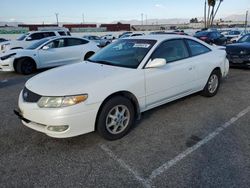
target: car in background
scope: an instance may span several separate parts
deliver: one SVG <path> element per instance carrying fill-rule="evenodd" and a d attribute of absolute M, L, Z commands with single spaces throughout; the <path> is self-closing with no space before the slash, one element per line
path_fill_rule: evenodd
<path fill-rule="evenodd" d="M 9 41 L 8 40 L 4 38 L 0 38 L 0 43 L 3 42 Z"/>
<path fill-rule="evenodd" d="M 230 40 L 230 43 L 235 43 L 245 35 L 249 33 L 250 33 L 248 30 L 245 30 L 241 32 L 239 36 L 235 37 Z"/>
<path fill-rule="evenodd" d="M 83 38 L 88 39 L 88 40 L 93 41 L 97 43 L 99 47 L 104 47 L 111 43 L 111 40 L 101 38 L 101 37 L 93 35 L 84 35 Z"/>
<path fill-rule="evenodd" d="M 241 31 L 237 30 L 233 30 L 231 31 L 227 31 L 229 32 L 224 34 L 224 35 L 227 39 L 229 42 L 232 38 L 239 37 L 241 33 Z"/>
<path fill-rule="evenodd" d="M 202 31 L 197 33 L 193 36 L 209 44 L 222 45 L 226 45 L 227 41 L 227 38 L 223 35 L 217 31 Z"/>
<path fill-rule="evenodd" d="M 3 54 L 0 58 L 0 71 L 15 71 L 22 74 L 29 74 L 33 73 L 36 69 L 52 67 L 64 65 L 74 63 L 80 62 L 87 59 L 92 55 L 100 49 L 95 42 L 92 42 L 85 39 L 67 36 L 65 37 L 59 37 L 45 38 L 38 41 L 27 48 L 23 49 L 11 50 Z"/>
<path fill-rule="evenodd" d="M 226 46 L 227 57 L 231 66 L 245 67 L 250 68 L 250 33 L 249 33 L 240 38 L 237 42 L 238 43 L 231 44 Z"/>
<path fill-rule="evenodd" d="M 188 35 L 188 34 L 182 31 L 175 32 L 177 31 L 172 32 L 160 31 L 154 31 L 156 32 L 152 32 L 148 33 L 151 35 L 155 35 L 168 34 L 181 35 Z"/>
<path fill-rule="evenodd" d="M 47 31 L 33 31 L 22 35 L 15 40 L 13 40 L 1 43 L 0 46 L 0 53 L 3 53 L 9 50 L 18 49 L 23 49 L 29 46 L 35 42 L 44 38 L 56 36 L 67 36 L 71 34 L 68 31 L 64 30 L 59 30 L 53 31 L 49 30 Z"/>
<path fill-rule="evenodd" d="M 118 38 L 119 38 L 124 35 L 134 33 L 129 31 L 127 32 L 125 32 L 118 36 Z"/>
<path fill-rule="evenodd" d="M 103 36 L 100 38 L 107 40 L 111 40 L 111 41 L 115 39 L 116 37 L 115 36 L 111 34 L 108 34 Z"/>
<path fill-rule="evenodd" d="M 130 37 L 141 36 L 145 34 L 143 33 L 131 33 L 123 35 L 120 37 L 120 39 Z"/>
<path fill-rule="evenodd" d="M 57 68 L 40 74 L 27 81 L 24 88 L 20 93 L 18 102 L 19 108 L 15 112 L 22 121 L 24 125 L 30 128 L 56 138 L 64 138 L 71 137 L 91 132 L 96 130 L 100 135 L 109 140 L 114 140 L 119 139 L 126 135 L 134 125 L 135 120 L 139 118 L 141 113 L 164 104 L 197 92 L 201 91 L 204 96 L 208 97 L 212 97 L 216 95 L 220 86 L 221 79 L 227 75 L 229 67 L 225 52 L 192 37 L 178 35 L 146 35 L 144 36 L 134 37 L 122 39 L 105 47 L 83 63 L 79 63 Z"/>

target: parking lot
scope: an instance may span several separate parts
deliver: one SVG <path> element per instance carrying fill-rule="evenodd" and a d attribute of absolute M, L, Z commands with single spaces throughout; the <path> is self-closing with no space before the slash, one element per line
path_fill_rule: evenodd
<path fill-rule="evenodd" d="M 26 80 L 32 76 L 24 76 L 13 73 L 0 73 L 0 111 L 1 115 L 0 132 L 0 187 L 250 187 L 250 181 L 250 71 L 243 69 L 231 69 L 228 78 L 223 81 L 219 92 L 214 98 L 206 98 L 196 94 L 162 106 L 142 114 L 142 118 L 131 132 L 121 140 L 110 142 L 103 139 L 96 133 L 92 133 L 69 139 L 54 139 L 25 127 L 13 114 L 13 110 L 17 105 L 18 96 Z"/>

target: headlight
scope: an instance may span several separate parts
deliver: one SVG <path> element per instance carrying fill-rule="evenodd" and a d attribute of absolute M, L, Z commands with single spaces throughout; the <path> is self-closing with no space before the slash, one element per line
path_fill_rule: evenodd
<path fill-rule="evenodd" d="M 16 53 L 11 53 L 13 54 L 9 54 L 1 57 L 1 60 L 5 60 L 11 57 L 16 55 Z"/>
<path fill-rule="evenodd" d="M 1 50 L 6 50 L 8 46 L 9 48 L 10 44 L 11 43 L 5 43 L 7 44 L 3 44 L 1 47 Z"/>
<path fill-rule="evenodd" d="M 57 97 L 42 97 L 38 102 L 38 106 L 41 108 L 55 108 L 66 107 L 74 105 L 85 101 L 88 97 L 88 95 L 86 94 L 84 95 L 73 96 Z"/>

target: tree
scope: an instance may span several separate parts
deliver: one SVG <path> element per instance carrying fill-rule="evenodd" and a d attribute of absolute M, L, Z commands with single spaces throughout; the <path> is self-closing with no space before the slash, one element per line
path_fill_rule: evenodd
<path fill-rule="evenodd" d="M 216 15 L 220 7 L 222 2 L 224 1 L 222 0 L 205 0 L 205 14 L 204 12 L 205 27 L 208 28 L 212 26 Z M 217 8 L 216 6 L 217 4 Z M 207 7 L 208 5 L 208 9 Z"/>

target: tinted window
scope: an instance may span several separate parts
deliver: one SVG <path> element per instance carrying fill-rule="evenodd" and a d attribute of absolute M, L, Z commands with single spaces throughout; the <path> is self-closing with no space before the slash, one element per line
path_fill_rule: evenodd
<path fill-rule="evenodd" d="M 185 44 L 183 40 L 172 40 L 164 42 L 156 49 L 151 58 L 153 59 L 158 58 L 162 58 L 166 59 L 167 62 L 171 62 L 183 59 L 189 57 L 189 54 Z"/>
<path fill-rule="evenodd" d="M 64 36 L 66 36 L 66 33 L 63 31 L 59 31 L 59 33 L 58 31 L 59 35 Z"/>
<path fill-rule="evenodd" d="M 80 45 L 88 43 L 88 41 L 82 39 L 70 38 L 71 39 L 66 39 L 65 43 L 66 41 L 66 46 L 73 46 Z"/>
<path fill-rule="evenodd" d="M 27 36 L 29 34 L 24 34 L 17 38 L 18 41 L 20 41 L 24 40 Z"/>
<path fill-rule="evenodd" d="M 54 32 L 44 32 L 43 34 L 43 38 L 49 37 L 56 36 Z"/>
<path fill-rule="evenodd" d="M 44 36 L 42 33 L 34 33 L 32 34 L 25 40 L 30 41 L 35 40 L 39 40 L 45 37 Z"/>
<path fill-rule="evenodd" d="M 199 32 L 195 34 L 195 37 L 199 37 L 208 36 L 209 32 Z"/>
<path fill-rule="evenodd" d="M 186 40 L 191 52 L 191 55 L 194 56 L 206 53 L 210 51 L 210 49 L 203 45 L 195 41 L 191 40 Z"/>

